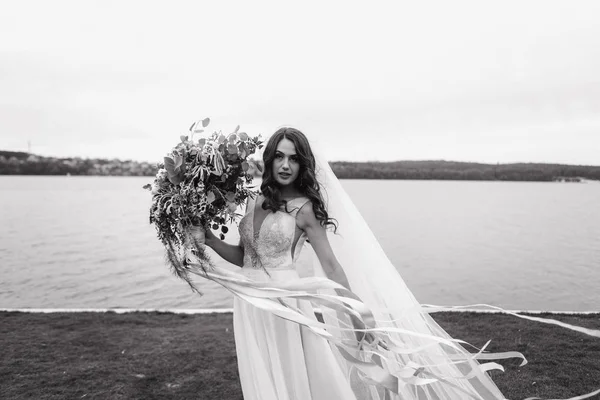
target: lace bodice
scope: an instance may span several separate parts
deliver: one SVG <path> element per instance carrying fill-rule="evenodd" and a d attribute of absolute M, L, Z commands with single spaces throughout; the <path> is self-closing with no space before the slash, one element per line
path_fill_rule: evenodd
<path fill-rule="evenodd" d="M 298 256 L 306 239 L 306 235 L 303 231 L 294 247 L 294 241 L 296 233 L 296 214 L 304 204 L 310 200 L 303 197 L 287 201 L 287 212 L 283 209 L 274 213 L 267 214 L 260 227 L 254 227 L 254 219 L 255 201 L 249 201 L 248 210 L 240 222 L 239 227 L 240 236 L 244 249 L 244 268 L 289 269 L 294 269 L 294 261 Z"/>

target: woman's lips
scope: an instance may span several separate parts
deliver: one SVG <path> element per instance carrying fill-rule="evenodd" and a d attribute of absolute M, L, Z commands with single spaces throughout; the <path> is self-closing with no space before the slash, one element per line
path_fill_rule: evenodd
<path fill-rule="evenodd" d="M 283 178 L 286 179 L 290 177 L 292 175 L 288 173 L 279 173 L 278 175 Z"/>

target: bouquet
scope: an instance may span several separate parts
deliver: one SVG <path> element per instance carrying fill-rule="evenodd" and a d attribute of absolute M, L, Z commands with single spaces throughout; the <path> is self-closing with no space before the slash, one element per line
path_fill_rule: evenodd
<path fill-rule="evenodd" d="M 155 225 L 159 239 L 165 247 L 167 261 L 175 275 L 185 280 L 193 290 L 199 293 L 189 277 L 192 260 L 203 269 L 210 268 L 211 262 L 201 243 L 196 243 L 189 231 L 190 225 L 200 225 L 206 229 L 221 229 L 220 238 L 224 239 L 228 229 L 224 224 L 234 222 L 242 215 L 237 212 L 238 207 L 258 193 L 250 186 L 254 177 L 250 172 L 251 155 L 258 149 L 262 148 L 261 136 L 253 137 L 239 130 L 239 126 L 231 133 L 226 135 L 219 131 L 193 141 L 194 133 L 202 134 L 211 121 L 207 118 L 196 122 L 190 127 L 191 137 L 181 135 L 181 142 L 177 144 L 158 166 L 158 171 L 153 183 L 143 187 L 151 191 L 150 223 Z M 260 168 L 257 162 L 255 167 Z"/>

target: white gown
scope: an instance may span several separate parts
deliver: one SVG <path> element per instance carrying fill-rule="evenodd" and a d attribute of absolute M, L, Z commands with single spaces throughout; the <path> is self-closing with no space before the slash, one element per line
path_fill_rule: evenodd
<path fill-rule="evenodd" d="M 324 400 L 343 399 L 352 400 L 356 398 L 344 373 L 333 355 L 333 350 L 330 343 L 299 324 L 285 320 L 267 311 L 261 310 L 235 296 L 234 303 L 234 329 L 240 379 L 245 400 Z M 279 280 L 290 280 L 300 278 L 294 264 L 306 239 L 304 232 L 295 244 L 297 211 L 307 202 L 308 198 L 299 198 L 288 202 L 289 213 L 282 211 L 268 214 L 259 228 L 254 226 L 254 202 L 250 203 L 246 214 L 239 224 L 240 235 L 244 248 L 244 263 L 242 274 L 258 281 Z M 298 306 L 303 308 L 311 306 L 299 300 Z"/>
<path fill-rule="evenodd" d="M 439 382 L 423 387 L 403 387 L 393 394 L 379 386 L 367 384 L 357 376 L 357 372 L 341 357 L 338 349 L 328 341 L 302 325 L 285 319 L 257 307 L 236 296 L 234 300 L 234 330 L 240 380 L 245 400 L 344 400 L 465 399 L 464 392 Z M 288 212 L 282 210 L 274 213 L 268 213 L 262 223 L 255 221 L 255 203 L 251 201 L 246 214 L 239 224 L 240 237 L 244 248 L 244 263 L 241 274 L 257 282 L 296 281 L 300 276 L 296 268 L 296 262 L 307 237 L 303 232 L 297 238 L 296 213 L 307 202 L 308 198 L 298 198 L 288 202 Z M 482 399 L 505 399 L 486 374 L 478 373 L 475 380 L 462 381 L 457 383 L 461 388 L 477 393 L 471 398 Z M 302 310 L 303 314 L 316 319 L 310 303 L 304 300 L 297 301 L 286 299 L 287 303 Z M 454 375 L 462 375 L 460 368 L 450 367 Z"/>
<path fill-rule="evenodd" d="M 200 268 L 194 273 L 219 283 L 234 293 L 234 329 L 240 380 L 245 400 L 451 400 L 459 399 L 498 400 L 505 399 L 486 371 L 502 369 L 500 365 L 490 362 L 479 364 L 478 360 L 525 358 L 517 352 L 474 354 L 461 347 L 435 322 L 416 300 L 381 248 L 368 226 L 343 189 L 326 162 L 317 160 L 317 179 L 326 198 L 327 211 L 339 222 L 339 234 L 328 236 L 331 246 L 349 281 L 353 293 L 361 298 L 360 302 L 349 305 L 347 294 L 338 296 L 331 289 L 342 287 L 323 277 L 322 266 L 313 264 L 315 278 L 301 279 L 296 264 L 307 237 L 296 228 L 296 213 L 309 199 L 299 198 L 288 202 L 287 209 L 268 214 L 262 222 L 255 220 L 255 202 L 250 201 L 239 226 L 241 241 L 244 248 L 244 264 L 241 273 L 216 267 L 208 269 Z M 368 343 L 362 342 L 360 350 L 348 319 L 348 314 L 361 316 L 375 334 L 375 340 Z M 566 327 L 600 338 L 600 331 L 560 324 Z M 311 303 L 321 307 L 324 324 L 317 322 Z M 369 354 L 378 354 L 385 360 L 383 365 Z"/>

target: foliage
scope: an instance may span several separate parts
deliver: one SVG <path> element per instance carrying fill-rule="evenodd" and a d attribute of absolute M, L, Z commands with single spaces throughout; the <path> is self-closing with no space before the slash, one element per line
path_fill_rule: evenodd
<path fill-rule="evenodd" d="M 363 162 L 350 162 L 340 161 L 330 163 L 335 174 L 341 179 L 390 179 L 425 180 L 474 180 L 497 181 L 577 181 L 581 179 L 600 180 L 600 166 L 529 163 L 501 164 L 490 164 L 444 161 L 429 161 Z M 123 176 L 153 176 L 156 172 L 156 164 L 144 162 L 98 159 L 66 158 L 51 158 L 20 152 L 0 151 L 0 175 L 100 175 Z M 256 161 L 250 167 L 249 173 L 256 177 L 260 177 L 261 173 L 256 167 L 262 165 L 262 161 Z"/>
<path fill-rule="evenodd" d="M 77 157 L 73 158 L 64 158 L 46 157 L 28 153 L 18 152 L 0 151 L 0 175 L 70 175 L 77 176 L 81 175 L 88 176 L 153 176 L 156 172 L 156 165 L 152 163 L 128 160 L 108 159 L 85 159 Z"/>
<path fill-rule="evenodd" d="M 194 238 L 189 233 L 190 225 L 199 225 L 207 229 L 211 226 L 215 229 L 221 228 L 220 238 L 224 239 L 227 232 L 226 223 L 230 223 L 242 216 L 236 212 L 238 207 L 246 202 L 247 198 L 255 196 L 257 192 L 250 187 L 254 176 L 248 173 L 250 167 L 248 157 L 263 145 L 260 136 L 251 138 L 244 132 L 239 132 L 239 126 L 232 133 L 225 135 L 220 131 L 195 141 L 192 139 L 194 133 L 203 133 L 209 122 L 208 118 L 191 125 L 192 138 L 181 135 L 181 142 L 175 146 L 158 166 L 158 171 L 152 184 L 144 185 L 152 193 L 152 203 L 150 209 L 150 222 L 156 226 L 158 237 L 165 247 L 168 262 L 177 276 L 186 280 L 195 291 L 197 291 L 189 276 L 192 261 L 198 261 L 203 270 L 211 265 L 201 243 L 194 243 Z"/>
<path fill-rule="evenodd" d="M 531 163 L 505 164 L 488 164 L 446 161 L 398 161 L 396 162 L 332 162 L 331 167 L 339 179 L 391 179 L 424 180 L 473 180 L 528 181 L 554 181 L 569 178 L 600 180 L 600 166 L 589 166 Z"/>

